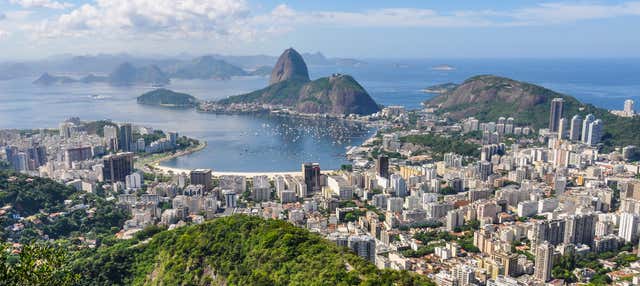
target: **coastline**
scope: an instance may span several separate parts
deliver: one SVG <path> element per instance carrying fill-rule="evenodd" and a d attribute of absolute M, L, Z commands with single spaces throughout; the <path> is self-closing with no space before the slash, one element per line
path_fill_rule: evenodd
<path fill-rule="evenodd" d="M 248 177 L 265 175 L 270 178 L 277 176 L 283 176 L 288 175 L 295 176 L 300 175 L 301 171 L 279 171 L 259 172 L 221 171 L 217 171 L 213 170 L 212 173 L 213 176 L 227 176 L 231 175 L 236 176 L 243 176 Z M 183 173 L 188 174 L 193 169 L 188 169 L 162 166 L 157 164 L 153 166 L 155 171 L 159 171 L 163 173 L 169 173 L 178 174 Z M 333 172 L 333 170 L 323 170 L 322 173 L 328 173 Z"/>
<path fill-rule="evenodd" d="M 199 144 L 197 146 L 183 150 L 170 154 L 166 154 L 158 156 L 158 158 L 155 158 L 148 162 L 145 161 L 141 162 L 137 162 L 137 164 L 142 164 L 142 166 L 138 165 L 137 168 L 148 168 L 152 170 L 158 168 L 162 162 L 183 156 L 197 152 L 202 150 L 207 147 L 207 142 L 203 140 L 198 140 Z M 151 157 L 159 154 L 153 154 L 149 157 Z M 140 158 L 140 159 L 144 160 L 145 158 Z"/>

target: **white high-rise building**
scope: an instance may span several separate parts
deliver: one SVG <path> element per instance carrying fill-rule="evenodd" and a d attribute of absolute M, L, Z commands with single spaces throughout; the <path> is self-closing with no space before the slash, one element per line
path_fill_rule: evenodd
<path fill-rule="evenodd" d="M 390 181 L 391 187 L 393 190 L 396 196 L 400 197 L 404 197 L 407 196 L 407 188 L 405 180 L 400 175 L 396 174 L 392 174 L 390 177 Z"/>
<path fill-rule="evenodd" d="M 537 246 L 535 252 L 535 268 L 534 277 L 538 280 L 544 282 L 548 282 L 551 278 L 551 271 L 553 267 L 553 257 L 554 247 L 546 241 Z"/>
<path fill-rule="evenodd" d="M 594 121 L 589 125 L 589 126 L 587 142 L 586 143 L 592 146 L 596 145 L 596 144 L 600 143 L 601 138 L 602 136 L 603 124 L 602 120 L 598 119 Z"/>
<path fill-rule="evenodd" d="M 638 226 L 640 223 L 640 219 L 638 215 L 631 213 L 623 212 L 620 216 L 620 222 L 618 236 L 622 238 L 627 242 L 631 242 L 637 239 L 638 235 Z"/>
<path fill-rule="evenodd" d="M 559 122 L 558 131 L 558 139 L 565 139 L 568 137 L 570 128 L 570 124 L 569 120 L 565 118 L 561 118 Z"/>
<path fill-rule="evenodd" d="M 579 115 L 574 115 L 571 120 L 571 123 L 569 135 L 569 139 L 572 141 L 577 141 L 581 139 L 582 123 L 582 117 Z"/>
<path fill-rule="evenodd" d="M 624 112 L 627 116 L 631 116 L 635 115 L 634 105 L 634 101 L 630 99 L 626 99 L 624 103 Z"/>
<path fill-rule="evenodd" d="M 595 116 L 591 114 L 588 114 L 585 118 L 582 125 L 582 133 L 581 140 L 583 143 L 587 143 L 588 142 L 589 128 L 590 124 L 594 121 L 595 121 Z"/>

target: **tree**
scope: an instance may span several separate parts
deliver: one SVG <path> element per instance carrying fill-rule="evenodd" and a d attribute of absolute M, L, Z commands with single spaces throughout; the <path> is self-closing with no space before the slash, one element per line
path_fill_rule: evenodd
<path fill-rule="evenodd" d="M 15 254 L 12 254 L 6 245 L 0 246 L 0 285 L 55 285 L 60 286 L 75 285 L 79 282 L 80 276 L 71 272 L 69 265 L 69 257 L 65 251 L 61 248 L 42 243 L 23 245 L 23 248 Z"/>

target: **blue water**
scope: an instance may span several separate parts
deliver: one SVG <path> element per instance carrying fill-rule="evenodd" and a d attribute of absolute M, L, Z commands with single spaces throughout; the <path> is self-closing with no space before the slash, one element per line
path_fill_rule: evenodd
<path fill-rule="evenodd" d="M 283 171 L 298 170 L 302 161 L 318 161 L 324 169 L 333 169 L 345 162 L 344 152 L 347 147 L 359 144 L 370 135 L 371 130 L 338 122 L 313 122 L 297 119 L 262 116 L 204 114 L 189 110 L 166 109 L 137 105 L 134 98 L 152 88 L 148 86 L 114 87 L 102 84 L 76 84 L 60 86 L 40 87 L 31 84 L 32 77 L 9 81 L 0 81 L 0 128 L 25 128 L 56 127 L 59 122 L 71 116 L 78 116 L 85 120 L 104 119 L 133 122 L 142 125 L 174 131 L 208 141 L 208 147 L 200 152 L 166 162 L 167 166 L 186 168 L 207 167 L 222 171 Z M 640 59 L 588 60 L 571 59 L 537 60 L 533 59 L 519 60 L 481 60 L 440 59 L 436 60 L 367 60 L 367 64 L 359 67 L 311 66 L 310 72 L 312 79 L 338 72 L 353 75 L 378 103 L 385 105 L 403 105 L 409 108 L 419 108 L 421 102 L 431 97 L 420 90 L 431 85 L 448 82 L 461 82 L 468 77 L 480 74 L 494 74 L 538 84 L 608 109 L 621 109 L 625 99 L 631 98 L 640 104 Z M 168 88 L 178 91 L 190 93 L 202 99 L 218 99 L 264 87 L 269 79 L 262 77 L 248 77 L 222 81 L 173 81 Z M 430 68 L 440 64 L 447 64 L 456 68 L 452 71 L 435 71 Z"/>

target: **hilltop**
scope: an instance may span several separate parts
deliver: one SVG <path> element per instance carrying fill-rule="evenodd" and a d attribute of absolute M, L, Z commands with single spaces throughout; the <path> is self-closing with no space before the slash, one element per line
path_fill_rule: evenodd
<path fill-rule="evenodd" d="M 243 69 L 237 66 L 230 64 L 223 60 L 215 58 L 211 56 L 203 56 L 188 62 L 179 63 L 169 68 L 169 74 L 172 78 L 189 79 L 228 79 L 234 76 L 245 76 L 249 74 L 243 70 Z"/>
<path fill-rule="evenodd" d="M 157 90 L 150 91 L 141 95 L 137 98 L 137 102 L 140 104 L 152 105 L 168 107 L 195 107 L 199 101 L 194 97 L 185 93 L 180 93 L 167 89 L 155 89 Z"/>
<path fill-rule="evenodd" d="M 209 221 L 202 224 L 183 227 L 172 230 L 148 229 L 140 233 L 133 239 L 103 245 L 97 249 L 86 250 L 74 264 L 74 269 L 83 275 L 83 282 L 88 285 L 434 285 L 425 277 L 403 271 L 379 270 L 372 264 L 346 249 L 324 239 L 318 235 L 280 220 L 265 220 L 254 216 L 236 215 Z"/>
<path fill-rule="evenodd" d="M 493 75 L 480 75 L 468 79 L 452 90 L 437 96 L 425 102 L 425 106 L 439 107 L 439 112 L 446 114 L 451 118 L 457 120 L 472 116 L 482 121 L 496 121 L 500 116 L 513 117 L 518 123 L 531 125 L 537 128 L 547 128 L 549 120 L 550 103 L 553 98 L 564 98 L 564 116 L 569 119 L 576 114 L 585 115 L 591 113 L 605 122 L 603 142 L 606 147 L 633 145 L 640 145 L 640 134 L 636 132 L 627 132 L 627 130 L 640 130 L 640 118 L 625 118 L 612 115 L 608 110 L 584 103 L 573 97 L 533 84 Z"/>
<path fill-rule="evenodd" d="M 154 65 L 140 67 L 136 67 L 130 63 L 126 62 L 120 65 L 112 72 L 108 75 L 108 82 L 112 85 L 129 85 L 141 83 L 147 83 L 160 85 L 164 85 L 170 83 L 170 78 L 158 67 Z"/>
<path fill-rule="evenodd" d="M 309 113 L 354 114 L 366 115 L 379 111 L 379 107 L 362 86 L 352 77 L 348 75 L 336 74 L 311 81 L 306 64 L 302 56 L 296 51 L 290 48 L 284 51 L 271 72 L 270 85 L 265 88 L 246 94 L 234 96 L 218 101 L 219 104 L 246 103 L 257 103 L 289 106 L 300 112 Z"/>

